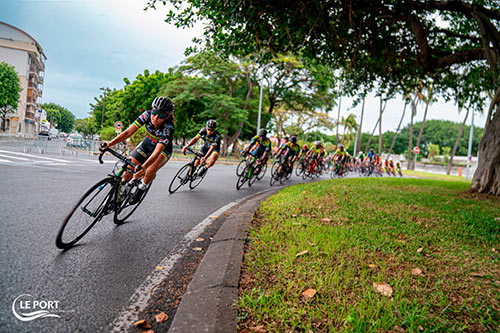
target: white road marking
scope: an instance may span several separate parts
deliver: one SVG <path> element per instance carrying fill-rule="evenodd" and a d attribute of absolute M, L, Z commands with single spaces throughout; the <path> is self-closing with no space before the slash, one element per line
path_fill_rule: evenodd
<path fill-rule="evenodd" d="M 0 154 L 1 157 L 3 157 L 19 160 L 27 161 L 31 161 L 31 159 L 21 157 L 17 157 L 8 155 Z"/>
<path fill-rule="evenodd" d="M 70 161 L 47 157 L 35 155 L 28 154 L 16 152 L 1 150 L 0 149 L 0 153 L 8 153 L 21 156 L 27 156 L 33 158 L 43 159 L 50 160 L 58 162 L 62 162 L 71 163 Z"/>
<path fill-rule="evenodd" d="M 137 315 L 145 309 L 151 297 L 150 290 L 155 286 L 159 284 L 166 278 L 176 262 L 179 260 L 189 247 L 192 242 L 202 233 L 206 226 L 213 222 L 212 216 L 220 216 L 226 211 L 248 198 L 270 190 L 266 189 L 241 199 L 232 202 L 222 207 L 211 214 L 185 235 L 178 248 L 160 261 L 157 266 L 161 266 L 165 269 L 153 271 L 135 291 L 129 300 L 128 304 L 120 313 L 113 322 L 111 326 L 113 332 L 123 332 L 131 329 L 135 321 L 139 320 Z"/>
<path fill-rule="evenodd" d="M 14 161 L 7 160 L 1 159 L 0 158 L 0 162 L 6 163 L 10 164 L 8 163 L 14 163 Z"/>

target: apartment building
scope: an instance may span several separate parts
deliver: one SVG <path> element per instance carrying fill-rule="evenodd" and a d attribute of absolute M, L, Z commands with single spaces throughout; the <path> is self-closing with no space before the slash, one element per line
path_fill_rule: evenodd
<path fill-rule="evenodd" d="M 20 93 L 20 97 L 17 110 L 9 114 L 6 121 L 6 130 L 3 134 L 8 134 L 28 137 L 32 137 L 38 134 L 40 124 L 41 106 L 41 97 L 42 97 L 46 57 L 40 45 L 32 36 L 20 29 L 0 21 L 0 62 L 3 61 L 14 67 L 19 77 L 22 90 Z"/>

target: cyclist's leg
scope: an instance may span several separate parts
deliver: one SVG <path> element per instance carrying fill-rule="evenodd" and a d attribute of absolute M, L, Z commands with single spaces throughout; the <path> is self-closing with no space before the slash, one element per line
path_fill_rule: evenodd
<path fill-rule="evenodd" d="M 171 156 L 171 153 L 167 153 L 166 151 L 163 151 L 160 155 L 153 163 L 150 167 L 148 167 L 145 173 L 145 175 L 143 179 L 144 184 L 147 185 L 151 183 L 154 179 L 156 176 L 157 171 L 161 168 L 167 163 Z"/>
<path fill-rule="evenodd" d="M 150 147 L 146 142 L 142 141 L 133 151 L 130 156 L 131 161 L 136 165 L 145 163 L 145 162 L 148 158 L 154 149 L 154 147 Z M 129 172 L 126 171 L 123 176 L 122 178 L 125 182 L 129 182 L 133 177 L 133 173 Z"/>
<path fill-rule="evenodd" d="M 211 167 L 215 164 L 219 157 L 219 150 L 214 150 L 210 155 L 207 160 L 206 165 L 206 167 L 207 169 Z"/>

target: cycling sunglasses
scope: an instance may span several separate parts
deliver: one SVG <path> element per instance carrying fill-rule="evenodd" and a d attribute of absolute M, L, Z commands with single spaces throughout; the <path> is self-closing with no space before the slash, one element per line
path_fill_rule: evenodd
<path fill-rule="evenodd" d="M 166 117 L 167 115 L 166 114 L 159 111 L 160 110 L 153 109 L 152 114 L 153 116 L 157 116 L 161 119 L 167 118 Z"/>

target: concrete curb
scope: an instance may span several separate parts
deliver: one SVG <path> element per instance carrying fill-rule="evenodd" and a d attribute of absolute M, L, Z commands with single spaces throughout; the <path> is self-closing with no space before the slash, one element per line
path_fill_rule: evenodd
<path fill-rule="evenodd" d="M 230 211 L 210 245 L 183 297 L 170 328 L 168 332 L 236 332 L 237 312 L 233 305 L 237 300 L 241 264 L 245 240 L 247 236 L 249 225 L 255 211 L 263 200 L 283 188 L 281 186 L 252 195 Z"/>

